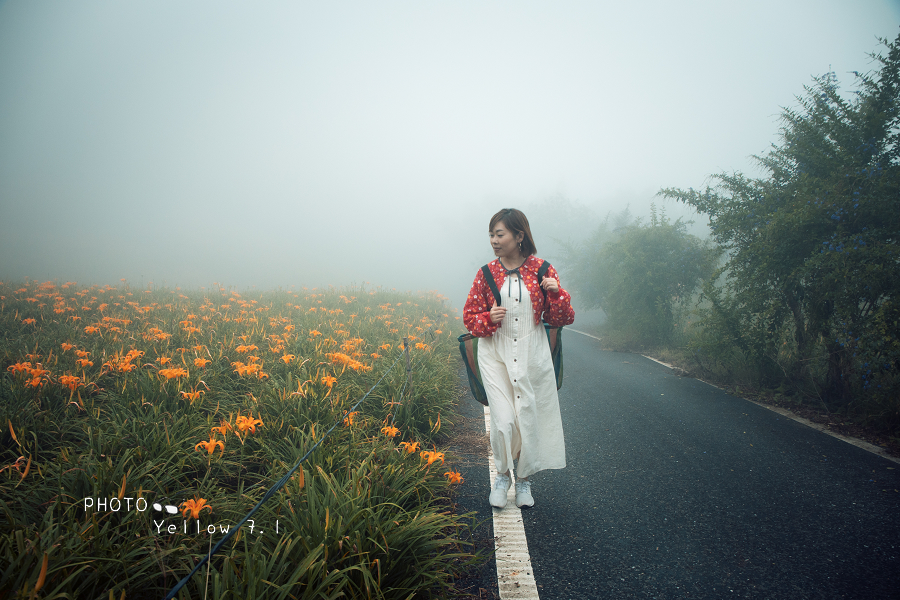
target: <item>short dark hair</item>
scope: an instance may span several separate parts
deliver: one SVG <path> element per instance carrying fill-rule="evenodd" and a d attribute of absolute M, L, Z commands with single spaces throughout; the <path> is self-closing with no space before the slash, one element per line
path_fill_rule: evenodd
<path fill-rule="evenodd" d="M 498 223 L 502 221 L 506 228 L 510 230 L 514 236 L 518 236 L 521 231 L 524 235 L 521 245 L 521 252 L 523 256 L 527 257 L 536 253 L 536 247 L 531 232 L 529 223 L 527 217 L 518 209 L 507 208 L 499 211 L 491 218 L 488 231 L 492 231 Z"/>

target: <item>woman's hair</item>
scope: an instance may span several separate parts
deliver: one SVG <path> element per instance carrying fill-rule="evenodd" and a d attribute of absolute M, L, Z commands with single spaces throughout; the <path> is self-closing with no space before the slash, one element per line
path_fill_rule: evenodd
<path fill-rule="evenodd" d="M 508 230 L 516 237 L 520 232 L 525 234 L 521 243 L 521 254 L 526 257 L 535 254 L 536 248 L 530 229 L 529 223 L 527 217 L 519 209 L 502 209 L 491 218 L 488 231 L 492 231 L 501 220 Z"/>

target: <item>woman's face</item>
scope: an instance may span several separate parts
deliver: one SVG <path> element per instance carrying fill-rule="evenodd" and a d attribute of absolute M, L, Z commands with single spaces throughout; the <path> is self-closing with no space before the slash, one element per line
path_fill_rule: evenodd
<path fill-rule="evenodd" d="M 518 245 L 524 238 L 524 233 L 520 232 L 516 237 L 510 232 L 502 221 L 499 221 L 490 232 L 490 239 L 495 255 L 499 258 L 516 258 L 520 256 Z"/>

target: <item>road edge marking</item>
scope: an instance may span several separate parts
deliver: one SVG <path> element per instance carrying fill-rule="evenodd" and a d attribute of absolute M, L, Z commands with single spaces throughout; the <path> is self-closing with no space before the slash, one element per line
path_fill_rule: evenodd
<path fill-rule="evenodd" d="M 520 508 L 515 505 L 515 485 L 512 484 L 507 495 L 507 506 L 503 509 L 492 508 L 498 588 L 501 600 L 539 600 L 537 586 L 535 582 Z M 490 485 L 492 490 L 496 475 L 496 469 L 492 450 L 489 445 L 488 457 Z M 484 410 L 486 432 L 490 435 L 490 409 L 485 405 Z M 511 468 L 511 475 L 515 475 Z"/>
<path fill-rule="evenodd" d="M 882 448 L 858 438 L 843 435 L 830 430 L 825 426 L 799 416 L 786 409 L 772 406 L 747 398 L 735 395 L 709 382 L 695 377 L 690 377 L 733 396 L 752 403 L 809 427 L 895 463 L 900 464 L 900 459 L 889 454 Z M 668 368 L 674 370 L 674 366 L 649 356 L 641 354 L 641 356 Z M 572 328 L 566 329 L 600 341 L 600 338 Z"/>
<path fill-rule="evenodd" d="M 769 405 L 755 400 L 738 396 L 699 378 L 692 378 L 722 391 L 734 397 L 747 401 L 825 434 L 886 459 L 900 465 L 900 459 L 890 455 L 882 448 L 861 439 L 843 435 L 829 429 L 825 426 L 795 414 L 788 409 Z M 640 355 L 673 370 L 673 366 L 649 356 Z"/>
<path fill-rule="evenodd" d="M 759 406 L 833 437 L 886 459 L 895 463 L 900 464 L 900 459 L 892 456 L 888 454 L 880 447 L 860 439 L 840 434 L 829 429 L 825 426 L 794 414 L 787 409 L 767 405 L 751 399 L 744 399 Z"/>
<path fill-rule="evenodd" d="M 570 327 L 566 327 L 566 330 L 581 334 L 582 335 L 592 338 L 599 341 L 603 341 L 599 337 L 592 335 L 582 331 L 580 331 Z"/>

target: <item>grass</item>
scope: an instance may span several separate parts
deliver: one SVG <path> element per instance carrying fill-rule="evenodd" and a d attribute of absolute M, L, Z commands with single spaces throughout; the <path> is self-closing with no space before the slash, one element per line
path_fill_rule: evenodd
<path fill-rule="evenodd" d="M 218 286 L 209 290 L 135 289 L 128 285 L 95 287 L 35 282 L 0 283 L 0 536 L 0 598 L 162 598 L 311 447 L 322 442 L 290 479 L 179 593 L 178 598 L 401 598 L 446 596 L 459 572 L 480 558 L 459 541 L 468 516 L 451 514 L 446 501 L 453 477 L 435 443 L 452 424 L 458 385 L 455 334 L 459 324 L 443 297 L 362 288 L 241 293 Z M 383 381 L 351 415 L 347 411 L 387 372 Z M 408 380 L 402 338 L 408 338 L 412 370 Z"/>

